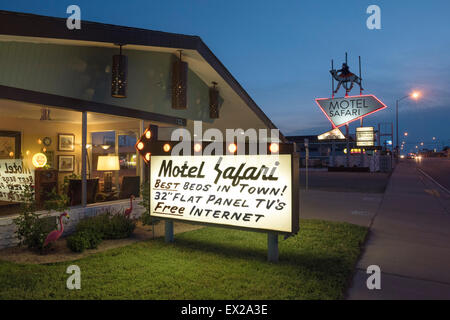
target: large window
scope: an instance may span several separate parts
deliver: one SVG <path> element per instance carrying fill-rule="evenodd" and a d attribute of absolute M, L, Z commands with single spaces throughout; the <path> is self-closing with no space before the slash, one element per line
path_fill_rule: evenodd
<path fill-rule="evenodd" d="M 67 194 L 68 178 L 81 175 L 81 149 L 82 135 L 81 124 L 82 118 L 81 113 L 58 108 L 52 108 L 4 99 L 0 99 L 0 216 L 16 214 L 20 211 L 20 204 L 23 200 L 24 191 L 30 184 L 34 187 L 36 205 L 38 209 L 44 209 L 46 202 L 56 195 Z"/>
<path fill-rule="evenodd" d="M 132 195 L 138 197 L 140 193 L 140 166 L 141 166 L 135 146 L 140 130 L 140 121 L 136 119 L 88 113 L 88 156 L 90 160 L 88 171 L 88 182 L 92 180 L 94 184 L 98 181 L 98 190 L 92 202 L 100 202 L 124 199 L 128 198 Z"/>

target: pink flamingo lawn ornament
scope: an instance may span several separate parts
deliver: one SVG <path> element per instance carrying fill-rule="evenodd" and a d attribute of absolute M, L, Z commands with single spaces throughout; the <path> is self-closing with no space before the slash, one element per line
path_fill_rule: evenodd
<path fill-rule="evenodd" d="M 132 210 L 133 210 L 133 206 L 132 202 L 135 197 L 136 196 L 132 195 L 130 197 L 130 208 L 126 209 L 124 213 L 124 215 L 128 218 L 130 218 Z"/>
<path fill-rule="evenodd" d="M 48 234 L 45 240 L 43 247 L 45 247 L 49 244 L 53 242 L 55 242 L 60 238 L 63 233 L 64 229 L 64 224 L 63 226 L 62 218 L 65 217 L 70 218 L 67 212 L 65 212 L 60 215 L 59 220 L 60 230 L 54 230 Z"/>

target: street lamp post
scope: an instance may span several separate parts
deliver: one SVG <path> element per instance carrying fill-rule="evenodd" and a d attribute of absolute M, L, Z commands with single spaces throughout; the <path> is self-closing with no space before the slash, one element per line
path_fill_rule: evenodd
<path fill-rule="evenodd" d="M 411 98 L 416 99 L 419 97 L 419 93 L 418 92 L 414 92 L 411 94 L 409 94 L 401 98 L 396 100 L 396 161 L 398 164 L 399 158 L 399 135 L 398 116 L 398 106 L 400 101 L 409 97 L 413 97 Z"/>
<path fill-rule="evenodd" d="M 408 95 L 405 96 L 401 98 L 396 100 L 396 162 L 400 161 L 399 160 L 399 133 L 398 116 L 398 109 L 399 101 L 400 101 L 410 96 Z"/>

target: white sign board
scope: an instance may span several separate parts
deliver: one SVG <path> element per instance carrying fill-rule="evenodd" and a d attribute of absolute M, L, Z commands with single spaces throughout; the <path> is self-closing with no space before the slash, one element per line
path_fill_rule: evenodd
<path fill-rule="evenodd" d="M 150 184 L 151 205 L 150 214 L 155 217 L 175 219 L 199 223 L 214 224 L 243 228 L 275 231 L 288 233 L 299 231 L 293 230 L 292 181 L 292 155 L 288 154 L 278 155 L 238 155 L 216 156 L 152 156 L 150 163 L 151 177 Z"/>
<path fill-rule="evenodd" d="M 356 128 L 356 145 L 359 147 L 364 147 L 373 146 L 375 145 L 375 141 L 374 128 L 372 127 L 360 127 Z"/>
<path fill-rule="evenodd" d="M 323 98 L 315 100 L 318 105 L 327 117 L 334 127 L 339 127 L 344 125 L 387 107 L 377 98 L 373 95 L 362 95 L 360 96 L 352 96 L 340 98 Z"/>
<path fill-rule="evenodd" d="M 0 201 L 17 202 L 21 202 L 21 197 L 23 192 L 26 185 L 34 185 L 34 170 L 29 169 L 23 164 L 22 160 L 16 159 L 9 159 L 5 160 L 0 160 Z"/>
<path fill-rule="evenodd" d="M 339 139 L 344 140 L 345 138 L 345 137 L 342 133 L 339 128 L 335 128 L 331 130 L 320 135 L 318 135 L 318 140 L 335 140 Z"/>

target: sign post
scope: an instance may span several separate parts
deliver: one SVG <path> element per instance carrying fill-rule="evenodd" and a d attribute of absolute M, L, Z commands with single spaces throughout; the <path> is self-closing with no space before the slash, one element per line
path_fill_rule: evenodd
<path fill-rule="evenodd" d="M 278 262 L 279 257 L 278 242 L 278 235 L 277 233 L 269 232 L 268 235 L 268 261 L 271 262 Z"/>
<path fill-rule="evenodd" d="M 308 172 L 309 154 L 309 139 L 306 138 L 304 141 L 305 149 L 305 167 L 306 171 L 305 186 L 306 191 L 308 191 Z"/>
<path fill-rule="evenodd" d="M 173 221 L 167 220 L 165 220 L 165 242 L 167 243 L 171 243 L 175 240 L 174 239 Z"/>
<path fill-rule="evenodd" d="M 363 95 L 361 67 L 361 58 L 359 55 L 359 76 L 351 72 L 349 67 L 346 51 L 345 56 L 345 61 L 342 65 L 342 69 L 336 70 L 334 67 L 334 61 L 331 59 L 331 68 L 330 72 L 332 79 L 332 93 L 331 98 L 321 98 L 315 99 L 316 103 L 332 125 L 333 130 L 318 137 L 323 139 L 334 130 L 339 130 L 338 127 L 345 126 L 346 130 L 345 138 L 346 140 L 346 167 L 350 168 L 350 157 L 351 153 L 349 137 L 349 123 L 360 119 L 360 126 L 363 127 L 363 118 L 371 114 L 388 107 L 373 95 Z M 358 84 L 360 91 L 359 96 L 349 96 L 354 84 Z M 342 86 L 345 90 L 345 97 L 335 98 L 335 95 Z M 363 150 L 361 147 L 360 160 L 360 165 L 364 166 L 364 157 Z M 334 141 L 333 143 L 332 156 L 330 160 L 331 165 L 334 161 Z M 338 83 L 336 89 L 334 87 L 334 79 Z"/>
<path fill-rule="evenodd" d="M 347 150 L 346 157 L 346 166 L 347 168 L 350 167 L 350 154 L 351 152 L 349 142 L 349 128 L 348 124 L 345 125 L 346 131 L 346 146 Z"/>
<path fill-rule="evenodd" d="M 145 133 L 136 144 L 136 148 L 150 166 L 150 216 L 165 219 L 165 241 L 169 243 L 174 241 L 173 223 L 177 221 L 212 226 L 218 226 L 266 233 L 268 238 L 268 260 L 274 262 L 278 261 L 278 235 L 291 236 L 299 231 L 299 213 L 298 196 L 299 172 L 298 155 L 294 151 L 294 144 L 277 144 L 276 148 L 268 148 L 272 143 L 263 144 L 259 143 L 252 146 L 257 148 L 268 147 L 267 149 L 256 154 L 249 154 L 249 150 L 256 150 L 245 144 L 245 154 L 218 154 L 216 149 L 211 156 L 198 154 L 198 142 L 187 142 L 191 149 L 191 153 L 184 150 L 180 153 L 168 152 L 174 149 L 179 142 L 165 141 L 157 141 L 147 142 Z M 201 142 L 201 150 L 205 150 L 211 142 Z M 229 150 L 229 145 L 223 144 L 223 151 Z M 271 150 L 268 155 L 265 150 Z"/>

